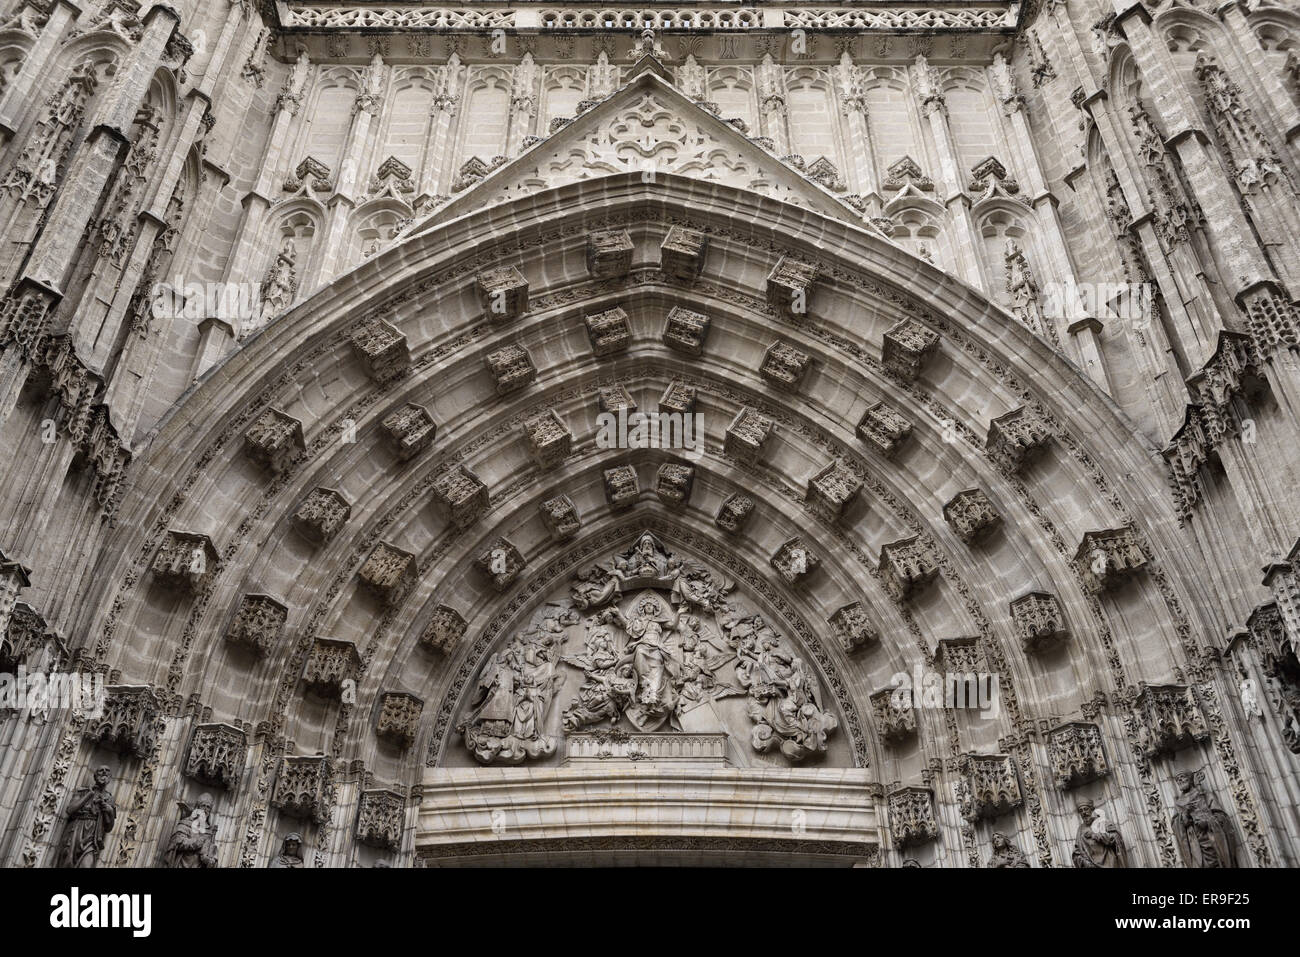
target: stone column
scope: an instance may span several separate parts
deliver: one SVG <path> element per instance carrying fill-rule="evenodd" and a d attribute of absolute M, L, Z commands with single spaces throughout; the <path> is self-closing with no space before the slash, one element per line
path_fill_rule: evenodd
<path fill-rule="evenodd" d="M 980 244 L 971 215 L 971 202 L 968 196 L 957 153 L 947 122 L 946 104 L 936 71 L 930 67 L 925 55 L 918 55 L 913 64 L 913 82 L 938 152 L 939 176 L 945 187 L 945 202 L 956 240 L 955 254 L 961 277 L 986 295 L 990 289 L 981 264 Z"/>
<path fill-rule="evenodd" d="M 879 190 L 878 164 L 869 132 L 867 100 L 863 89 L 861 69 L 853 64 L 850 54 L 845 49 L 836 72 L 836 78 L 840 93 L 841 106 L 847 128 L 849 164 L 844 174 L 851 191 L 855 192 L 867 201 L 872 215 L 880 215 L 882 202 Z"/>
<path fill-rule="evenodd" d="M 1251 69 L 1251 77 L 1264 90 L 1263 106 L 1276 117 L 1284 143 L 1291 149 L 1293 163 L 1300 159 L 1300 109 L 1288 94 L 1279 76 L 1274 70 L 1245 16 L 1246 10 L 1243 0 L 1228 0 L 1219 6 L 1215 12 L 1225 22 Z"/>
<path fill-rule="evenodd" d="M 35 42 L 23 59 L 20 69 L 0 98 L 0 144 L 8 142 L 16 132 L 22 115 L 30 107 L 37 80 L 48 73 L 52 66 L 56 50 L 71 21 L 81 13 L 81 6 L 73 0 L 54 0 L 50 7 L 44 24 L 41 28 Z M 35 7 L 27 8 L 35 14 Z"/>
<path fill-rule="evenodd" d="M 767 54 L 757 68 L 757 82 L 760 105 L 761 133 L 773 142 L 775 155 L 784 156 L 792 152 L 787 122 L 787 108 L 783 69 L 773 61 L 771 54 Z"/>
<path fill-rule="evenodd" d="M 1025 177 L 1024 187 L 1036 220 L 1046 261 L 1038 266 L 1061 289 L 1075 289 L 1076 276 L 1057 211 L 1058 201 L 1049 188 L 1042 170 L 1025 114 L 1023 98 L 1016 90 L 1010 67 L 1003 53 L 997 52 L 990 70 L 992 87 L 996 90 L 1011 129 L 1011 144 Z M 1069 325 L 1065 331 L 1056 327 L 1054 338 L 1062 338 L 1062 331 L 1069 332 L 1075 348 L 1075 358 L 1093 381 L 1108 394 L 1111 390 L 1101 349 L 1102 322 L 1096 315 Z M 1045 316 L 1043 321 L 1056 325 L 1058 316 Z"/>

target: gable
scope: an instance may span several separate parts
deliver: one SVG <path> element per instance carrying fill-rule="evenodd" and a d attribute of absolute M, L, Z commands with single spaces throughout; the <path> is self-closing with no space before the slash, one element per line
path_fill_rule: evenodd
<path fill-rule="evenodd" d="M 643 72 L 598 105 L 568 123 L 509 162 L 492 169 L 472 159 L 463 166 L 460 182 L 467 185 L 412 230 L 413 234 L 470 211 L 575 182 L 628 173 L 682 175 L 750 191 L 861 225 L 861 215 L 832 194 L 765 150 L 730 124 L 687 98 L 653 72 Z"/>

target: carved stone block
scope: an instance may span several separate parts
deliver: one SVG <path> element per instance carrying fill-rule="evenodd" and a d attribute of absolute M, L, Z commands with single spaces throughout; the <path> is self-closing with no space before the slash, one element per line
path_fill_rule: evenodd
<path fill-rule="evenodd" d="M 466 466 L 456 466 L 435 482 L 432 492 L 432 498 L 440 514 L 457 528 L 465 528 L 478 519 L 489 508 L 490 498 L 486 485 Z"/>
<path fill-rule="evenodd" d="M 244 451 L 248 458 L 261 467 L 274 474 L 279 474 L 299 455 L 305 451 L 305 441 L 301 421 L 275 409 L 267 409 L 245 433 Z"/>
<path fill-rule="evenodd" d="M 372 379 L 381 384 L 397 379 L 410 369 L 410 358 L 407 338 L 394 326 L 379 316 L 371 316 L 355 324 L 348 332 L 348 337 L 356 354 Z"/>
<path fill-rule="evenodd" d="M 1048 746 L 1050 762 L 1056 785 L 1064 790 L 1097 780 L 1109 772 L 1100 729 L 1097 725 L 1083 722 L 1070 722 L 1052 729 L 1048 734 Z"/>
<path fill-rule="evenodd" d="M 754 501 L 749 497 L 740 493 L 734 493 L 725 500 L 715 518 L 715 524 L 725 531 L 733 533 L 742 529 L 753 512 L 754 508 Z"/>
<path fill-rule="evenodd" d="M 817 275 L 816 267 L 783 255 L 767 278 L 766 289 L 768 305 L 779 314 L 797 317 L 803 317 L 808 315 L 813 283 Z"/>
<path fill-rule="evenodd" d="M 1147 564 L 1146 556 L 1130 529 L 1124 528 L 1085 532 L 1075 556 L 1075 562 L 1087 589 L 1095 595 L 1125 583 Z"/>
<path fill-rule="evenodd" d="M 769 346 L 760 367 L 760 375 L 774 387 L 783 391 L 793 393 L 798 391 L 811 365 L 810 356 L 786 343 L 778 341 Z"/>
<path fill-rule="evenodd" d="M 724 447 L 727 454 L 747 462 L 753 462 L 761 456 L 764 446 L 771 434 L 773 427 L 772 420 L 750 407 L 744 407 L 735 416 L 725 433 Z"/>
<path fill-rule="evenodd" d="M 477 284 L 486 319 L 494 323 L 503 323 L 518 317 L 527 311 L 529 303 L 529 283 L 520 270 L 512 265 L 485 270 L 476 277 Z"/>
<path fill-rule="evenodd" d="M 1001 523 L 1002 519 L 985 493 L 977 488 L 962 490 L 943 506 L 943 514 L 946 521 L 967 545 L 976 545 L 995 530 Z"/>
<path fill-rule="evenodd" d="M 697 391 L 695 387 L 687 385 L 679 381 L 672 381 L 659 400 L 658 406 L 660 411 L 665 413 L 692 414 L 695 410 L 697 398 Z"/>
<path fill-rule="evenodd" d="M 628 315 L 621 307 L 615 307 L 608 310 L 587 316 L 584 320 L 593 351 L 596 356 L 605 356 L 625 350 L 631 342 L 631 329 Z"/>
<path fill-rule="evenodd" d="M 1023 650 L 1028 654 L 1034 654 L 1057 646 L 1069 636 L 1060 603 L 1053 594 L 1042 592 L 1030 592 L 1010 602 L 1011 613 Z"/>
<path fill-rule="evenodd" d="M 496 391 L 498 395 L 506 395 L 518 390 L 535 380 L 537 372 L 530 354 L 523 346 L 512 344 L 488 354 L 485 361 L 496 382 Z"/>
<path fill-rule="evenodd" d="M 359 571 L 358 575 L 365 587 L 387 605 L 392 606 L 401 602 L 415 582 L 418 573 L 414 555 L 388 543 L 379 542 L 373 549 Z"/>
<path fill-rule="evenodd" d="M 962 757 L 961 770 L 965 787 L 961 802 L 963 815 L 967 820 L 992 819 L 1012 811 L 1022 803 L 1022 795 L 1014 760 L 1011 756 L 1003 754 L 968 754 Z"/>
<path fill-rule="evenodd" d="M 907 600 L 919 593 L 936 578 L 938 567 L 934 557 L 915 535 L 883 546 L 880 554 L 879 567 L 887 592 L 897 601 Z"/>
<path fill-rule="evenodd" d="M 854 473 L 840 463 L 832 462 L 819 471 L 809 482 L 806 496 L 808 501 L 831 516 L 838 517 L 854 502 L 860 493 L 863 483 Z"/>
<path fill-rule="evenodd" d="M 695 356 L 701 356 L 710 325 L 710 319 L 704 314 L 678 306 L 671 309 L 668 315 L 663 333 L 663 341 L 669 348 Z"/>
<path fill-rule="evenodd" d="M 1052 438 L 1052 433 L 1044 421 L 1033 410 L 1022 407 L 993 419 L 989 427 L 986 443 L 986 449 L 993 460 L 1002 468 L 1014 474 L 1018 474 L 1041 453 Z"/>
<path fill-rule="evenodd" d="M 354 642 L 340 639 L 316 637 L 304 665 L 302 679 L 307 690 L 321 697 L 333 699 L 341 697 L 347 682 L 355 682 L 360 673 L 361 657 Z"/>
<path fill-rule="evenodd" d="M 185 775 L 206 785 L 232 791 L 236 789 L 245 769 L 247 754 L 247 737 L 241 729 L 228 724 L 214 723 L 197 726 L 191 739 L 184 770 Z"/>
<path fill-rule="evenodd" d="M 153 690 L 146 686 L 110 686 L 105 689 L 105 698 L 102 714 L 87 721 L 84 732 L 87 739 L 104 748 L 126 755 L 145 757 L 151 753 L 155 745 L 160 707 L 159 699 Z"/>
<path fill-rule="evenodd" d="M 621 412 L 630 413 L 637 410 L 637 404 L 625 386 L 617 384 L 612 386 L 601 387 L 597 390 L 598 406 L 601 412 L 617 415 Z"/>
<path fill-rule="evenodd" d="M 1192 688 L 1184 685 L 1151 685 L 1141 682 L 1135 704 L 1140 726 L 1140 747 L 1150 757 L 1172 752 L 1206 739 L 1208 734 L 1205 718 Z"/>
<path fill-rule="evenodd" d="M 882 362 L 886 370 L 909 382 L 918 378 L 925 365 L 938 347 L 939 335 L 915 320 L 903 319 L 883 335 Z"/>
<path fill-rule="evenodd" d="M 334 489 L 319 487 L 308 494 L 294 514 L 294 524 L 300 533 L 310 541 L 319 545 L 327 543 L 344 525 L 350 517 L 351 506 L 342 493 Z"/>
<path fill-rule="evenodd" d="M 555 541 L 563 541 L 571 538 L 581 529 L 581 520 L 575 505 L 568 496 L 561 495 L 543 501 L 539 508 L 543 520 Z"/>
<path fill-rule="evenodd" d="M 808 548 L 801 538 L 795 537 L 785 542 L 771 558 L 772 565 L 789 585 L 794 585 L 803 581 L 816 570 L 821 560 Z"/>
<path fill-rule="evenodd" d="M 704 233 L 679 226 L 673 226 L 669 231 L 661 246 L 661 269 L 666 275 L 679 280 L 689 282 L 697 278 L 702 270 L 708 246 L 708 238 Z"/>
<path fill-rule="evenodd" d="M 912 696 L 916 689 L 907 695 L 895 695 L 896 688 L 888 688 L 872 694 L 869 698 L 876 729 L 882 740 L 891 745 L 896 745 L 906 740 L 917 732 L 917 718 Z M 899 708 L 898 704 L 906 705 Z"/>
<path fill-rule="evenodd" d="M 530 455 L 536 465 L 542 469 L 550 469 L 562 461 L 570 454 L 574 438 L 554 408 L 548 410 L 525 421 L 522 427 L 529 447 Z"/>
<path fill-rule="evenodd" d="M 406 692 L 388 692 L 382 693 L 375 731 L 377 736 L 395 743 L 403 749 L 409 747 L 415 740 L 423 707 L 423 700 Z"/>
<path fill-rule="evenodd" d="M 164 536 L 151 566 L 155 581 L 164 586 L 195 596 L 203 591 L 220 568 L 220 556 L 208 535 L 175 530 L 169 530 Z"/>
<path fill-rule="evenodd" d="M 892 790 L 887 796 L 890 830 L 894 845 L 900 849 L 920 845 L 935 839 L 939 832 L 934 812 L 932 790 L 923 787 L 909 786 Z"/>
<path fill-rule="evenodd" d="M 413 403 L 407 403 L 385 417 L 381 424 L 387 435 L 391 446 L 402 461 L 409 460 L 430 446 L 435 439 L 437 427 L 430 413 L 423 407 Z"/>
<path fill-rule="evenodd" d="M 329 758 L 324 755 L 309 756 L 286 756 L 281 759 L 270 804 L 287 816 L 322 824 L 327 821 L 334 796 L 333 770 Z"/>
<path fill-rule="evenodd" d="M 985 670 L 986 662 L 982 644 L 978 636 L 964 636 L 960 637 L 940 639 L 936 644 L 935 663 L 950 674 L 961 675 L 977 674 Z"/>
<path fill-rule="evenodd" d="M 626 277 L 631 268 L 634 247 L 629 233 L 625 230 L 603 230 L 590 233 L 587 240 L 586 259 L 588 272 L 594 278 L 606 279 Z"/>
<path fill-rule="evenodd" d="M 862 602 L 853 602 L 838 609 L 828 620 L 845 653 L 850 654 L 858 652 L 879 641 L 879 635 L 869 617 L 867 608 Z"/>
<path fill-rule="evenodd" d="M 636 469 L 628 464 L 604 470 L 603 475 L 604 488 L 607 502 L 616 509 L 630 507 L 639 497 L 639 486 Z"/>
<path fill-rule="evenodd" d="M 657 496 L 663 504 L 675 508 L 684 506 L 689 499 L 694 480 L 694 469 L 690 466 L 678 463 L 665 463 L 657 470 L 655 491 Z"/>
<path fill-rule="evenodd" d="M 512 585 L 525 565 L 525 559 L 516 547 L 506 539 L 498 538 L 474 560 L 475 567 L 489 578 L 496 591 L 504 591 Z"/>
<path fill-rule="evenodd" d="M 405 827 L 405 800 L 399 792 L 385 789 L 370 789 L 362 791 L 360 796 L 356 829 L 357 840 L 362 844 L 382 850 L 393 851 L 399 850 Z"/>
<path fill-rule="evenodd" d="M 463 617 L 451 607 L 439 604 L 435 610 L 433 617 L 419 638 L 420 647 L 445 655 L 449 654 L 466 633 L 467 624 Z"/>
<path fill-rule="evenodd" d="M 248 594 L 241 597 L 240 604 L 226 633 L 226 640 L 249 650 L 261 658 L 267 655 L 275 648 L 283 632 L 288 613 L 286 606 L 270 596 L 262 594 Z"/>
<path fill-rule="evenodd" d="M 884 458 L 891 458 L 911 434 L 912 424 L 895 409 L 881 400 L 873 404 L 865 412 L 857 428 L 857 435 Z"/>

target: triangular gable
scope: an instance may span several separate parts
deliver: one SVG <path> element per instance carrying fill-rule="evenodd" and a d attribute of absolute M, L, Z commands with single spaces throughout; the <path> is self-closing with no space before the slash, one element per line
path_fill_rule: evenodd
<path fill-rule="evenodd" d="M 609 97 L 532 146 L 515 159 L 492 168 L 484 166 L 482 178 L 456 194 L 413 227 L 407 235 L 416 235 L 439 223 L 489 205 L 494 205 L 569 183 L 611 175 L 631 173 L 683 175 L 751 191 L 861 225 L 863 215 L 768 152 L 724 120 L 687 98 L 652 70 L 645 70 Z"/>

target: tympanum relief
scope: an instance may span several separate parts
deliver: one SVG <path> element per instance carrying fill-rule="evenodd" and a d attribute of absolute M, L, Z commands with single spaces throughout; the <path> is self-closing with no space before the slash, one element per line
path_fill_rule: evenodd
<path fill-rule="evenodd" d="M 600 747 L 588 747 L 588 738 L 631 735 L 636 739 L 626 752 L 632 760 L 679 752 L 667 740 L 676 734 L 699 742 L 716 735 L 716 745 L 695 749 L 701 753 L 726 753 L 727 763 L 787 765 L 811 760 L 850 763 L 847 745 L 835 734 L 841 721 L 806 653 L 739 593 L 731 580 L 694 560 L 674 554 L 654 535 L 645 531 L 625 550 L 578 571 L 567 585 L 567 595 L 555 596 L 535 613 L 532 621 L 487 656 L 456 727 L 470 756 L 483 764 L 518 764 L 525 761 L 566 760 L 572 745 L 585 754 L 602 752 Z"/>

